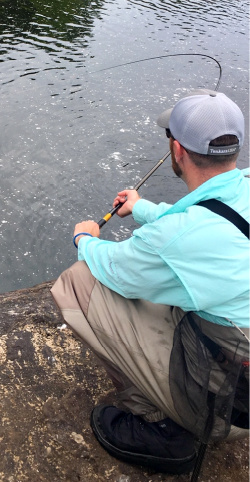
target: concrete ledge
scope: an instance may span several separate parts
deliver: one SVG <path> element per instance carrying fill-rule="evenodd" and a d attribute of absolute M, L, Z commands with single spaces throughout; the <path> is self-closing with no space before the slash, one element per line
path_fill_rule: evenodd
<path fill-rule="evenodd" d="M 93 435 L 89 425 L 89 416 L 94 405 L 101 402 L 115 403 L 116 399 L 112 384 L 107 378 L 102 368 L 97 365 L 93 355 L 79 342 L 65 325 L 52 299 L 49 291 L 53 283 L 49 282 L 31 288 L 0 295 L 0 388 L 1 392 L 0 403 L 1 415 L 0 438 L 0 482 L 91 482 L 95 481 L 128 482 L 175 481 L 177 477 L 155 473 L 139 467 L 133 467 L 117 461 L 106 453 L 99 445 Z M 199 482 L 218 481 L 245 482 L 249 481 L 248 458 L 248 440 L 209 446 Z M 187 482 L 191 477 L 179 476 L 178 481 Z"/>

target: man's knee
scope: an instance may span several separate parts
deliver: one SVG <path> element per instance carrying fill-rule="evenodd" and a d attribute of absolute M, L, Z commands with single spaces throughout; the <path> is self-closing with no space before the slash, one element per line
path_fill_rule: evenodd
<path fill-rule="evenodd" d="M 84 283 L 93 283 L 95 280 L 94 276 L 91 273 L 85 261 L 78 261 L 75 263 L 62 273 L 62 276 L 69 276 L 69 277 L 74 283 L 79 282 L 86 284 Z"/>
<path fill-rule="evenodd" d="M 83 313 L 87 313 L 88 306 L 91 294 L 95 284 L 96 280 L 91 273 L 88 267 L 84 261 L 78 261 L 62 273 L 53 286 L 51 290 L 52 295 L 61 310 L 68 309 L 81 309 Z"/>

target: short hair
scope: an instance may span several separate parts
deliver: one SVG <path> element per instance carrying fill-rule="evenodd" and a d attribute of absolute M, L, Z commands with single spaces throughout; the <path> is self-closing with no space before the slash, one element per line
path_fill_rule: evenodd
<path fill-rule="evenodd" d="M 209 155 L 196 153 L 182 146 L 186 151 L 189 155 L 191 159 L 197 167 L 214 167 L 222 165 L 231 164 L 229 163 L 235 162 L 238 156 L 238 152 L 230 155 Z M 211 146 L 227 146 L 237 144 L 239 144 L 239 139 L 234 135 L 223 135 L 213 140 L 208 144 Z"/>

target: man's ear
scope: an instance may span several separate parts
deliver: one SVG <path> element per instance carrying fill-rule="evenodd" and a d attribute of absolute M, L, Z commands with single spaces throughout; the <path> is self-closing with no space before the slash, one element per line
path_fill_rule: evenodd
<path fill-rule="evenodd" d="M 174 140 L 173 143 L 173 150 L 175 158 L 177 163 L 179 163 L 183 156 L 183 150 L 184 150 L 180 143 L 176 140 Z"/>

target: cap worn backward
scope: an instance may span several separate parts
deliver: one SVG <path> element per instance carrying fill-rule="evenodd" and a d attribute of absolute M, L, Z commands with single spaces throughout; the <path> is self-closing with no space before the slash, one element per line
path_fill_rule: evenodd
<path fill-rule="evenodd" d="M 159 118 L 157 119 L 157 123 L 159 127 L 165 128 L 169 128 L 169 124 L 170 116 L 172 112 L 174 107 L 173 107 L 166 110 L 160 114 Z M 217 93 L 218 92 L 207 89 L 199 89 L 191 91 L 189 94 L 187 94 L 184 98 L 196 95 L 216 95 Z"/>
<path fill-rule="evenodd" d="M 174 138 L 178 140 L 183 147 L 197 153 L 214 155 L 225 154 L 229 155 L 238 151 L 242 146 L 244 139 L 244 118 L 242 112 L 236 104 L 224 94 L 203 89 L 194 92 L 177 102 L 174 108 L 164 111 L 157 120 L 157 123 L 160 127 L 169 128 Z M 211 149 L 209 143 L 216 138 L 227 134 L 234 135 L 239 139 L 239 144 Z"/>

